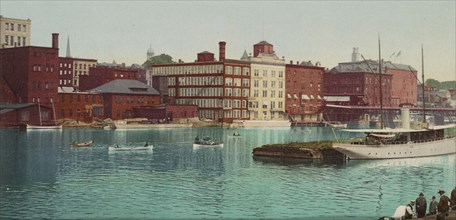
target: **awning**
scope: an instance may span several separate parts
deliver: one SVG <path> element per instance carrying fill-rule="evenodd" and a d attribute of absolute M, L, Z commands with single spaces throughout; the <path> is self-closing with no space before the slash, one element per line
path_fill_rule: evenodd
<path fill-rule="evenodd" d="M 267 101 L 263 101 L 263 105 L 265 105 L 269 106 L 269 102 Z"/>
<path fill-rule="evenodd" d="M 295 94 L 294 93 L 294 98 L 297 99 L 298 99 L 297 95 Z"/>
<path fill-rule="evenodd" d="M 303 94 L 302 97 L 303 100 L 309 100 L 309 97 L 307 95 Z"/>
<path fill-rule="evenodd" d="M 350 97 L 348 96 L 325 96 L 325 100 L 329 102 L 346 102 L 350 101 Z"/>
<path fill-rule="evenodd" d="M 313 95 L 310 95 L 311 100 L 312 99 L 315 99 Z"/>
<path fill-rule="evenodd" d="M 321 100 L 323 99 L 318 95 L 317 96 L 319 100 Z"/>
<path fill-rule="evenodd" d="M 286 97 L 291 98 L 291 95 L 289 94 L 286 95 L 288 96 Z"/>

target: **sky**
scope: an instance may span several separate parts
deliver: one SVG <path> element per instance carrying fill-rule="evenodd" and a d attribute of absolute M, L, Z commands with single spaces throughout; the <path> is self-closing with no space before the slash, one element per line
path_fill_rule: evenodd
<path fill-rule="evenodd" d="M 245 50 L 249 53 L 253 53 L 253 45 L 263 40 L 273 44 L 276 54 L 286 60 L 320 62 L 322 66 L 331 69 L 341 62 L 350 62 L 354 46 L 358 47 L 361 54 L 367 59 L 379 60 L 378 39 L 380 35 L 382 59 L 413 66 L 421 76 L 421 45 L 424 49 L 424 70 L 426 79 L 431 78 L 441 81 L 456 80 L 456 1 L 287 1 L 192 1 L 188 0 L 174 1 L 84 1 L 44 1 L 0 0 L 0 14 L 5 17 L 32 20 L 31 42 L 33 46 L 51 46 L 51 33 L 59 33 L 60 56 L 65 56 L 68 36 L 70 40 L 72 57 L 96 59 L 100 62 L 134 63 L 141 64 L 145 62 L 147 50 L 151 47 L 157 55 L 164 53 L 172 56 L 175 61 L 181 59 L 186 62 L 193 62 L 200 51 L 211 51 L 218 60 L 218 41 L 226 41 L 226 58 L 239 60 Z"/>

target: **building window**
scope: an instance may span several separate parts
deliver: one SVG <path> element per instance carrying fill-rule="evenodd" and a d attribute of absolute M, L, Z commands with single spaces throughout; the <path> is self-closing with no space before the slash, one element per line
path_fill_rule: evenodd
<path fill-rule="evenodd" d="M 17 30 L 20 31 L 21 31 L 21 25 L 19 23 L 18 26 Z"/>
<path fill-rule="evenodd" d="M 11 30 L 14 31 L 14 25 L 15 24 L 11 23 Z"/>
<path fill-rule="evenodd" d="M 23 37 L 22 40 L 23 40 L 23 44 L 21 45 L 26 46 L 27 46 L 26 43 L 26 37 Z"/>
<path fill-rule="evenodd" d="M 61 117 L 65 117 L 65 110 L 63 109 L 61 109 L 61 115 L 60 113 Z"/>
<path fill-rule="evenodd" d="M 14 45 L 14 36 L 10 36 L 10 45 Z"/>
<path fill-rule="evenodd" d="M 9 36 L 7 35 L 5 35 L 5 44 L 8 45 L 9 43 Z"/>
<path fill-rule="evenodd" d="M 25 111 L 21 112 L 21 121 L 25 122 L 29 121 L 29 111 Z"/>
<path fill-rule="evenodd" d="M 23 32 L 26 32 L 26 25 L 23 25 Z"/>
<path fill-rule="evenodd" d="M 267 77 L 268 73 L 267 75 L 267 70 L 263 70 L 263 77 Z"/>
<path fill-rule="evenodd" d="M 17 46 L 21 46 L 21 37 L 18 36 L 17 39 Z"/>
<path fill-rule="evenodd" d="M 5 23 L 5 30 L 9 30 L 9 23 Z"/>

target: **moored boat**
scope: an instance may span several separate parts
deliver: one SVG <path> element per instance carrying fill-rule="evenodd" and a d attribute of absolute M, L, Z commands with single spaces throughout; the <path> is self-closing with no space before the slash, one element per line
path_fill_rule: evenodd
<path fill-rule="evenodd" d="M 110 151 L 132 151 L 151 150 L 153 149 L 153 145 L 141 146 L 131 146 L 133 147 L 127 146 L 120 146 L 116 145 L 118 146 L 110 147 L 107 149 Z"/>
<path fill-rule="evenodd" d="M 48 126 L 44 125 L 32 125 L 26 124 L 26 128 L 27 130 L 40 129 L 45 129 L 43 130 L 52 129 L 62 129 L 62 125 L 52 125 Z"/>
<path fill-rule="evenodd" d="M 80 143 L 73 143 L 69 145 L 72 147 L 87 147 L 92 145 L 93 143 L 93 141 L 91 140 L 86 142 Z"/>
<path fill-rule="evenodd" d="M 205 137 L 201 139 L 200 139 L 197 137 L 196 137 L 194 142 L 193 145 L 194 148 L 203 147 L 223 147 L 223 142 L 211 139 L 210 137 Z"/>

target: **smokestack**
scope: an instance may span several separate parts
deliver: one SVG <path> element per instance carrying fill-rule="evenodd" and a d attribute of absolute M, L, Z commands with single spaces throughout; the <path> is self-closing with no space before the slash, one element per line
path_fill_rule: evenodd
<path fill-rule="evenodd" d="M 225 50 L 226 42 L 222 41 L 220 41 L 219 44 L 219 61 L 224 61 L 225 59 Z"/>
<path fill-rule="evenodd" d="M 52 48 L 54 48 L 58 49 L 59 47 L 58 42 L 59 34 L 57 33 L 53 33 L 52 36 Z"/>
<path fill-rule="evenodd" d="M 360 61 L 360 56 L 359 49 L 358 47 L 354 47 L 353 49 L 352 58 L 352 62 L 356 62 Z"/>

